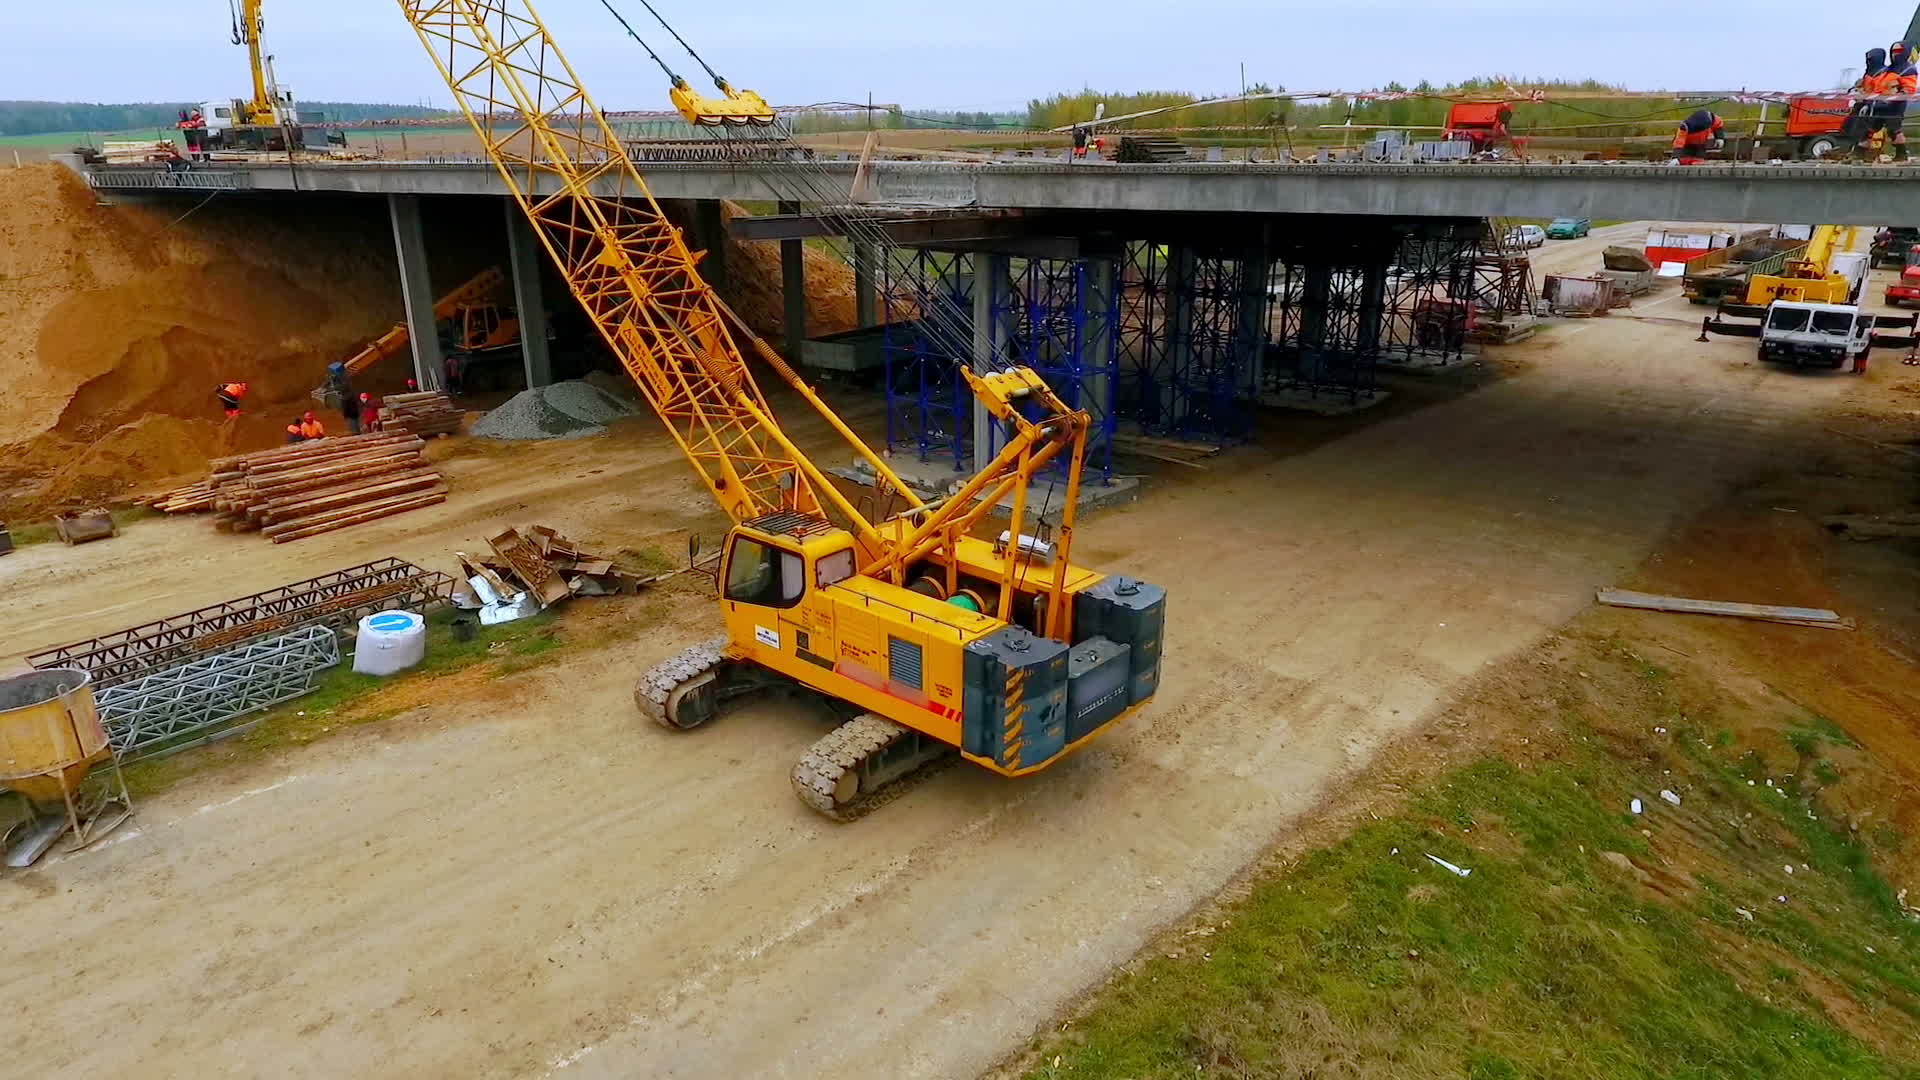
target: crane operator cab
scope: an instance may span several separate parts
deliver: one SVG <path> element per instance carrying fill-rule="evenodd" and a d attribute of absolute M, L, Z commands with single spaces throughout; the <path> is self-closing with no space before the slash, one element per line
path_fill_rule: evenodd
<path fill-rule="evenodd" d="M 959 565 L 917 567 L 909 588 L 860 573 L 854 536 L 820 518 L 784 511 L 743 523 L 730 536 L 719 581 L 729 638 L 708 682 L 673 702 L 666 724 L 690 728 L 711 719 L 724 699 L 772 682 L 752 669 L 784 677 L 902 728 L 893 757 L 908 771 L 954 748 L 974 763 L 1012 777 L 1036 771 L 1081 748 L 1153 696 L 1158 686 L 1166 592 L 1155 585 L 1070 567 L 1065 575 L 1071 643 L 1042 636 L 1044 605 L 1053 577 L 1048 545 L 1025 538 L 1019 549 L 970 538 L 961 540 Z M 1014 620 L 1004 623 L 992 615 L 1008 558 L 1016 560 L 1014 581 L 1032 581 L 1012 605 Z M 859 786 L 867 790 L 890 778 L 879 768 Z"/>

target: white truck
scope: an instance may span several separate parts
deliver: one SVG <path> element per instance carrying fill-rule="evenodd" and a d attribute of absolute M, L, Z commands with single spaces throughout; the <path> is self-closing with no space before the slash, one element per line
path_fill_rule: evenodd
<path fill-rule="evenodd" d="M 1865 362 L 1872 345 L 1875 317 L 1853 305 L 1777 301 L 1768 306 L 1761 330 L 1758 354 L 1761 361 L 1792 363 L 1797 366 L 1820 365 L 1838 369 L 1852 364 L 1856 372 L 1865 370 Z"/>

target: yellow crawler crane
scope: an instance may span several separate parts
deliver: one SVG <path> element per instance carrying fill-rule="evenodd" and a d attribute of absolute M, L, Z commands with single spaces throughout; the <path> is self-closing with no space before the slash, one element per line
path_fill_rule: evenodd
<path fill-rule="evenodd" d="M 1025 367 L 965 375 L 976 396 L 1009 434 L 1004 448 L 953 495 L 923 503 L 700 278 L 697 256 L 660 209 L 613 131 L 527 0 L 399 0 L 408 18 L 576 297 L 733 522 L 719 576 L 726 637 L 688 650 L 640 678 L 635 698 L 642 711 L 669 729 L 698 728 L 741 694 L 777 685 L 807 687 L 851 717 L 807 752 L 791 773 L 796 792 L 809 806 L 840 821 L 856 816 L 901 790 L 900 781 L 953 754 L 1008 777 L 1033 773 L 1065 759 L 1150 700 L 1158 686 L 1166 594 L 1156 586 L 1073 566 L 1069 559 L 1090 417 L 1062 402 L 1040 377 Z M 867 518 L 781 430 L 744 359 L 748 350 L 758 355 L 863 458 L 906 509 L 876 521 Z M 1049 540 L 1024 534 L 1028 491 L 1037 474 L 1065 455 L 1067 489 L 1058 530 Z M 1011 525 L 995 542 L 973 536 L 997 503 L 1011 496 Z"/>

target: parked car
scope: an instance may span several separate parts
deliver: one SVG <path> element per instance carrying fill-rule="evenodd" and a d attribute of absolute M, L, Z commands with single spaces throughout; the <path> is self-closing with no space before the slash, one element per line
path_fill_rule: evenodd
<path fill-rule="evenodd" d="M 1533 248 L 1543 246 L 1547 238 L 1546 230 L 1537 225 L 1521 225 L 1511 228 L 1506 237 L 1506 245 L 1511 248 Z"/>
<path fill-rule="evenodd" d="M 1545 229 L 1547 239 L 1573 239 L 1588 236 L 1592 228 L 1590 219 L 1578 218 L 1555 218 Z"/>

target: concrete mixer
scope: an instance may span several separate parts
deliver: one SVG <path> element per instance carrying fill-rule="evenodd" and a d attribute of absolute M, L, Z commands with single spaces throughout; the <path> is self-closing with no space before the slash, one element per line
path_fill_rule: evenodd
<path fill-rule="evenodd" d="M 97 710 L 89 672 L 75 669 L 52 669 L 0 680 L 0 786 L 22 804 L 0 842 L 8 867 L 30 866 L 63 835 L 71 834 L 71 849 L 78 850 L 95 842 L 130 817 L 130 800 Z"/>

